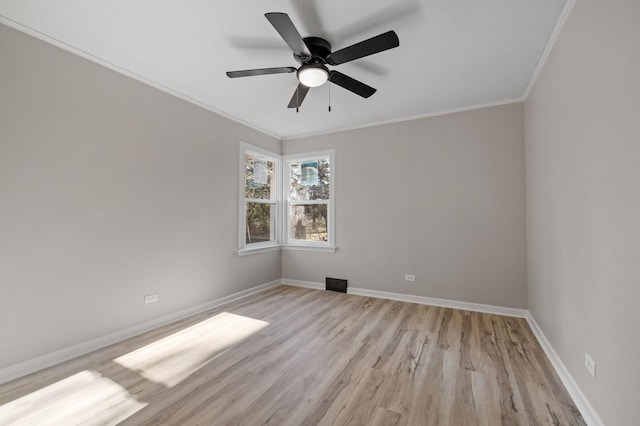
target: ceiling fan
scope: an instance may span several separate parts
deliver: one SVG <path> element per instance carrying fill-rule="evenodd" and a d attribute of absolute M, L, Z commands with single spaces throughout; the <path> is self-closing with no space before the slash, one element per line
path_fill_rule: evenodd
<path fill-rule="evenodd" d="M 328 69 L 328 65 L 335 66 L 399 46 L 399 39 L 394 31 L 387 32 L 339 50 L 332 53 L 330 43 L 323 38 L 315 37 L 308 37 L 302 38 L 288 15 L 284 13 L 271 12 L 264 15 L 291 49 L 295 60 L 300 63 L 300 67 L 286 67 L 268 68 L 234 71 L 227 72 L 226 75 L 231 78 L 296 72 L 299 83 L 287 108 L 299 108 L 310 88 L 322 86 L 328 81 L 344 88 L 364 98 L 368 98 L 375 93 L 376 89 L 337 71 Z"/>

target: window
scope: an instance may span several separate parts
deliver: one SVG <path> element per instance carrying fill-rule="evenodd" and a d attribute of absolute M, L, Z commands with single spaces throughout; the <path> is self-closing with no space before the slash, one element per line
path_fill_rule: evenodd
<path fill-rule="evenodd" d="M 285 188 L 286 200 L 285 222 L 287 228 L 285 238 L 285 244 L 289 246 L 320 247 L 333 247 L 333 188 L 332 184 L 333 176 L 333 151 L 329 151 L 285 158 L 285 176 L 287 183 Z"/>
<path fill-rule="evenodd" d="M 282 158 L 275 154 L 242 142 L 240 156 L 240 241 L 238 253 L 242 255 L 280 248 L 334 252 L 333 187 L 335 176 L 333 151 L 320 152 Z"/>
<path fill-rule="evenodd" d="M 241 180 L 241 212 L 240 249 L 249 249 L 265 248 L 279 245 L 278 233 L 280 188 L 279 179 L 281 161 L 276 155 L 242 143 L 240 160 Z"/>

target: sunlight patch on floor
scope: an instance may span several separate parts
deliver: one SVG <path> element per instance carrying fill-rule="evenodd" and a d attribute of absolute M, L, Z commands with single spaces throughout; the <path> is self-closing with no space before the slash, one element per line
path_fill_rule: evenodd
<path fill-rule="evenodd" d="M 173 387 L 210 362 L 219 354 L 269 325 L 267 322 L 229 313 L 225 312 L 220 314 L 115 359 L 114 361 L 124 367 L 137 372 L 148 380 L 162 384 L 168 387 Z"/>
<path fill-rule="evenodd" d="M 115 425 L 132 415 L 148 404 L 137 401 L 126 389 L 116 383 L 94 371 L 86 370 L 24 396 L 8 403 L 0 406 L 0 424 L 13 426 L 94 424 L 107 425 Z"/>

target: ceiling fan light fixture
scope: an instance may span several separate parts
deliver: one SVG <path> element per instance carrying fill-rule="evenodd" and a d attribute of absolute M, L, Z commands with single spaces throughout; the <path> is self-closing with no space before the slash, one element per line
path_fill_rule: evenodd
<path fill-rule="evenodd" d="M 329 82 L 345 89 L 363 98 L 368 98 L 375 93 L 376 89 L 365 84 L 336 70 L 329 71 L 327 65 L 334 66 L 372 55 L 399 46 L 399 40 L 395 31 L 388 31 L 384 33 L 336 51 L 332 51 L 330 42 L 322 38 L 311 36 L 302 38 L 287 13 L 271 12 L 264 15 L 292 51 L 295 61 L 300 64 L 300 68 L 288 67 L 267 68 L 232 71 L 225 73 L 230 78 L 297 72 L 298 85 L 287 107 L 298 110 L 308 91 L 312 88 L 319 87 Z"/>
<path fill-rule="evenodd" d="M 329 78 L 329 73 L 328 68 L 321 64 L 307 64 L 300 67 L 297 73 L 297 76 L 300 83 L 308 87 L 317 87 L 321 86 L 327 82 Z"/>

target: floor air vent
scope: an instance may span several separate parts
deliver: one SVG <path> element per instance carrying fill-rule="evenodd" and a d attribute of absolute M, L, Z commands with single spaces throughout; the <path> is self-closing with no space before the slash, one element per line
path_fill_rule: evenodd
<path fill-rule="evenodd" d="M 333 291 L 345 293 L 347 292 L 347 280 L 343 279 L 339 279 L 326 277 L 326 290 L 331 291 Z"/>

